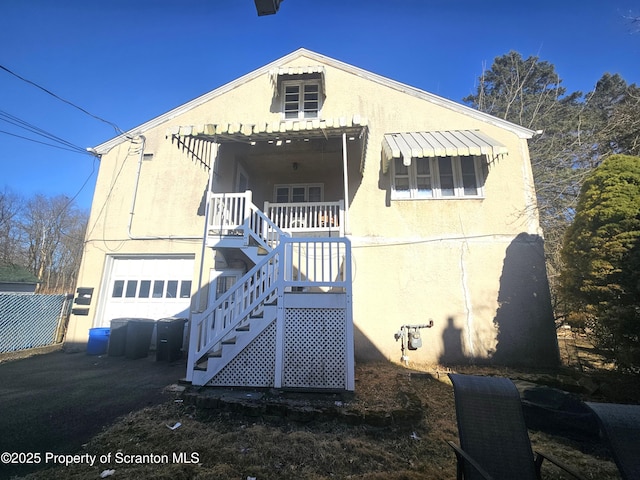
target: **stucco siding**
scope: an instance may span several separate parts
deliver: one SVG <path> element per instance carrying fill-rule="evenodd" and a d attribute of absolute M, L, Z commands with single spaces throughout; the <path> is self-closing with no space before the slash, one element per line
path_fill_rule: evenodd
<path fill-rule="evenodd" d="M 402 353 L 394 335 L 403 324 L 422 324 L 433 318 L 434 328 L 423 330 L 423 348 L 410 352 L 411 361 L 430 363 L 468 361 L 537 362 L 558 357 L 551 311 L 525 130 L 441 99 L 434 99 L 415 89 L 327 61 L 324 73 L 325 91 L 320 118 L 366 118 L 365 145 L 354 142 L 348 144 L 349 198 L 349 236 L 353 245 L 356 354 L 361 359 L 383 358 L 398 361 Z M 207 249 L 202 260 L 205 198 L 210 166 L 214 168 L 213 185 L 214 192 L 233 192 L 239 166 L 253 173 L 249 181 L 255 204 L 261 209 L 265 201 L 273 201 L 273 185 L 299 182 L 302 174 L 291 166 L 298 153 L 305 162 L 304 182 L 324 184 L 324 201 L 338 201 L 343 197 L 341 139 L 334 138 L 321 149 L 257 150 L 247 143 L 222 143 L 216 161 L 209 141 L 168 135 L 169 127 L 210 124 L 269 124 L 281 121 L 281 102 L 267 68 L 217 89 L 191 107 L 175 109 L 139 130 L 144 136 L 144 152 L 154 156 L 140 160 L 142 137 L 104 144 L 78 285 L 97 288 L 98 294 L 88 316 L 72 318 L 67 341 L 85 342 L 104 292 L 106 259 L 113 254 L 189 254 L 194 256 L 193 293 L 195 297 L 202 262 L 204 292 L 209 270 L 215 266 L 213 250 Z M 507 148 L 508 154 L 490 158 L 481 198 L 397 200 L 391 199 L 391 174 L 383 168 L 382 143 L 384 134 L 418 131 L 469 130 L 480 130 Z M 319 56 L 302 54 L 281 65 L 303 66 L 319 64 Z M 362 165 L 360 147 L 366 152 Z M 509 282 L 518 285 L 515 293 Z"/>
<path fill-rule="evenodd" d="M 553 364 L 557 357 L 547 283 L 543 277 L 544 263 L 538 238 L 525 234 L 513 238 L 503 237 L 479 239 L 421 240 L 379 239 L 376 243 L 354 240 L 354 314 L 357 329 L 367 336 L 356 350 L 359 359 L 383 358 L 400 362 L 401 344 L 393 339 L 402 325 L 419 325 L 434 321 L 433 328 L 422 330 L 423 348 L 408 352 L 410 361 L 423 364 L 485 362 L 535 364 Z"/>

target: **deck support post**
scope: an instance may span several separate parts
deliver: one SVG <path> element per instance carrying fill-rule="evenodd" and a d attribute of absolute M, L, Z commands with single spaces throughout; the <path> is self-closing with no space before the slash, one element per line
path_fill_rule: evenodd
<path fill-rule="evenodd" d="M 343 167 L 344 193 L 344 216 L 345 218 L 344 233 L 347 234 L 350 232 L 349 221 L 349 201 L 348 178 L 348 173 L 347 150 L 347 140 L 346 133 L 343 131 L 342 136 Z"/>

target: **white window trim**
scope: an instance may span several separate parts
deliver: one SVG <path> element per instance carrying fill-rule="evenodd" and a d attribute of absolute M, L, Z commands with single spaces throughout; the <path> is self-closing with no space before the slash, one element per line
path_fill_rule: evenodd
<path fill-rule="evenodd" d="M 309 202 L 309 188 L 320 188 L 320 202 L 324 201 L 324 183 L 312 183 L 310 184 L 278 184 L 274 185 L 273 198 L 274 203 L 294 203 L 292 199 L 293 193 L 293 188 L 305 188 L 305 198 L 304 202 L 294 202 L 297 203 L 305 203 Z M 289 188 L 288 198 L 288 202 L 277 202 L 277 192 L 279 188 Z"/>
<path fill-rule="evenodd" d="M 282 81 L 281 86 L 281 110 L 283 119 L 292 121 L 296 120 L 315 119 L 320 118 L 323 100 L 321 80 L 317 79 L 311 80 L 290 80 Z M 304 108 L 304 85 L 317 85 L 318 89 L 318 106 L 316 115 L 312 116 L 306 116 Z M 298 95 L 298 114 L 296 118 L 288 117 L 287 119 L 285 110 L 286 96 L 285 91 L 286 87 L 291 85 L 297 85 L 300 87 Z"/>
<path fill-rule="evenodd" d="M 407 167 L 409 180 L 409 192 L 396 190 L 395 183 L 396 179 L 395 166 L 395 161 L 392 161 L 390 166 L 391 180 L 391 200 L 444 200 L 467 199 L 480 199 L 484 198 L 484 182 L 485 178 L 483 166 L 486 162 L 485 156 L 473 156 L 474 167 L 476 179 L 477 191 L 475 195 L 469 194 L 465 194 L 464 189 L 462 175 L 461 158 L 468 158 L 470 157 L 451 156 L 449 157 L 434 157 L 418 159 L 412 158 L 411 164 Z M 452 160 L 454 183 L 454 195 L 442 195 L 439 167 L 438 159 L 443 158 Z M 417 188 L 417 177 L 416 160 L 429 161 L 432 192 L 430 196 L 422 195 Z"/>

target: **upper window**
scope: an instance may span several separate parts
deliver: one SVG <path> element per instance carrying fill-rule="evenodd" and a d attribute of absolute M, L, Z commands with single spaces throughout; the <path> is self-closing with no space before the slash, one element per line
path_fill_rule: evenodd
<path fill-rule="evenodd" d="M 309 119 L 318 118 L 321 105 L 320 84 L 319 80 L 299 80 L 295 81 L 286 81 L 282 82 L 283 113 L 285 119 Z"/>
<path fill-rule="evenodd" d="M 402 158 L 395 158 L 392 164 L 392 199 L 468 198 L 477 198 L 483 196 L 483 187 L 486 174 L 486 163 L 483 156 L 456 156 L 452 157 L 412 158 L 410 166 L 404 165 Z"/>
<path fill-rule="evenodd" d="M 276 185 L 274 189 L 274 199 L 276 203 L 292 203 L 315 202 L 323 202 L 323 184 L 293 184 L 291 185 Z"/>

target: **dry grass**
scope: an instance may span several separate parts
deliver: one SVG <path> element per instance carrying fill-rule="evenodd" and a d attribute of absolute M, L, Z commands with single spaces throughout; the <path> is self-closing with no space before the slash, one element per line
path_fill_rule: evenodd
<path fill-rule="evenodd" d="M 367 415 L 398 411 L 420 412 L 416 416 L 390 426 L 377 427 L 370 424 L 346 424 L 340 417 L 330 418 L 322 416 L 305 423 L 296 423 L 281 417 L 249 416 L 224 410 L 208 410 L 172 400 L 161 406 L 132 413 L 96 437 L 84 447 L 84 452 L 100 456 L 119 452 L 129 455 L 167 454 L 170 462 L 158 465 L 146 463 L 101 464 L 96 466 L 78 465 L 39 472 L 27 477 L 31 479 L 97 479 L 104 470 L 113 469 L 112 479 L 249 479 L 263 480 L 300 479 L 378 479 L 382 480 L 451 479 L 456 477 L 454 455 L 444 441 L 457 439 L 453 393 L 444 371 L 440 375 L 433 367 L 417 366 L 412 370 L 389 364 L 367 364 L 356 367 L 356 395 L 344 404 L 344 410 Z M 615 465 L 606 456 L 608 451 L 596 442 L 582 442 L 539 432 L 530 432 L 534 448 L 553 455 L 571 465 L 590 479 L 606 480 L 619 478 Z M 531 372 L 468 367 L 459 371 L 500 374 L 513 377 L 532 376 Z M 197 463 L 173 463 L 173 453 L 197 454 Z M 557 479 L 565 477 L 545 463 L 545 478 Z M 166 428 L 180 421 L 182 426 L 174 430 Z M 411 375 L 413 370 L 429 373 Z"/>

